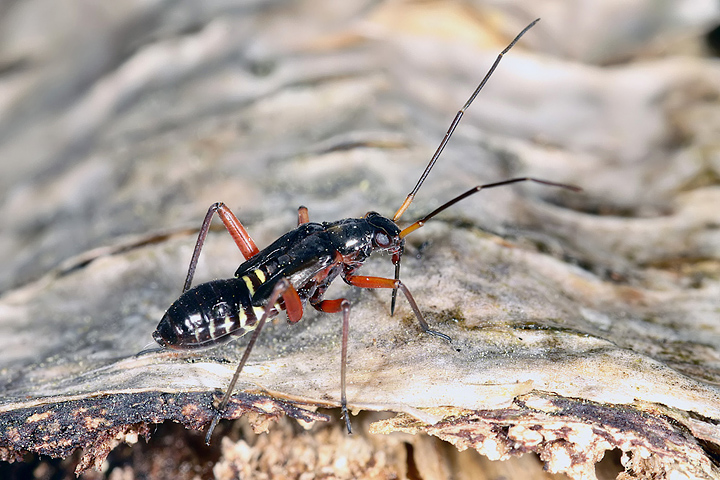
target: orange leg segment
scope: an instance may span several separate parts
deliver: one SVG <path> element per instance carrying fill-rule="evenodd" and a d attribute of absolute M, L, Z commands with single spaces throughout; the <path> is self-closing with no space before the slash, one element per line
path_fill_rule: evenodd
<path fill-rule="evenodd" d="M 309 222 L 309 215 L 307 207 L 301 205 L 298 209 L 298 226 Z"/>
<path fill-rule="evenodd" d="M 414 299 L 409 290 L 401 280 L 388 278 L 357 275 L 346 275 L 345 280 L 352 285 L 362 288 L 387 288 L 398 289 L 403 292 L 409 303 L 420 325 L 423 332 L 436 336 L 445 340 L 451 342 L 450 337 L 440 332 L 436 331 L 430 329 Z"/>
<path fill-rule="evenodd" d="M 234 240 L 246 260 L 259 253 L 259 250 L 247 231 L 242 224 L 229 208 L 222 203 L 216 203 L 210 208 L 209 212 L 215 208 L 215 210 L 223 222 L 226 228 Z"/>
<path fill-rule="evenodd" d="M 343 298 L 339 299 L 331 300 L 324 300 L 317 303 L 313 305 L 317 310 L 327 313 L 340 313 L 343 309 L 343 303 L 349 302 Z"/>
<path fill-rule="evenodd" d="M 213 215 L 217 213 L 220 218 L 246 260 L 257 254 L 259 250 L 247 231 L 237 218 L 225 204 L 219 202 L 212 205 L 208 210 L 199 233 L 183 288 L 183 294 L 190 288 L 201 250 L 203 246 L 209 230 Z"/>
<path fill-rule="evenodd" d="M 282 295 L 282 298 L 284 302 L 287 315 L 290 323 L 297 323 L 302 318 L 304 309 L 303 308 L 302 302 L 297 291 L 292 284 L 289 284 Z"/>

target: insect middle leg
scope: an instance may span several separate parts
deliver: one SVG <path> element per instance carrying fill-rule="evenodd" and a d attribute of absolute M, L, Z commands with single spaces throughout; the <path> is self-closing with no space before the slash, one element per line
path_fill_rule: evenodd
<path fill-rule="evenodd" d="M 342 311 L 343 315 L 342 340 L 341 345 L 341 409 L 342 415 L 345 421 L 348 434 L 352 433 L 351 425 L 347 407 L 346 386 L 346 374 L 349 326 L 349 319 L 351 307 L 350 302 L 344 298 L 330 300 L 324 300 L 311 304 L 318 310 L 327 313 L 337 313 Z"/>
<path fill-rule="evenodd" d="M 343 321 L 341 351 L 341 409 L 348 433 L 352 433 L 351 424 L 347 407 L 346 380 L 347 359 L 349 328 L 349 321 L 351 306 L 349 301 L 343 298 L 333 300 L 311 301 L 312 306 L 318 310 L 327 313 L 337 313 L 343 311 Z M 445 334 L 430 329 L 409 290 L 400 280 L 378 277 L 373 277 L 358 275 L 346 275 L 345 280 L 352 285 L 363 288 L 392 288 L 401 290 L 410 304 L 423 332 L 430 334 L 451 342 L 451 338 Z"/>
<path fill-rule="evenodd" d="M 221 202 L 217 202 L 210 206 L 201 227 L 193 253 L 185 282 L 181 293 L 185 293 L 190 288 L 194 275 L 201 250 L 203 246 L 209 230 L 213 216 L 216 212 L 220 218 L 246 260 L 259 253 L 259 250 L 247 231 L 239 220 L 225 204 Z"/>

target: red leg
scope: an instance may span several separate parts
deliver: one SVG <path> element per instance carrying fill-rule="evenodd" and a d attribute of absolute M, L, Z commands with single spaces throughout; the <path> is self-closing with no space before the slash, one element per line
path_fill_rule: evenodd
<path fill-rule="evenodd" d="M 217 213 L 246 260 L 257 254 L 259 250 L 245 228 L 229 208 L 222 203 L 219 202 L 212 205 L 208 210 L 199 233 L 183 288 L 183 293 L 189 289 L 193 278 L 201 250 L 208 233 L 212 219 L 213 214 Z"/>
<path fill-rule="evenodd" d="M 291 283 L 289 285 L 282 295 L 288 319 L 290 323 L 297 323 L 302 318 L 304 309 L 303 308 L 302 302 L 297 291 Z"/>
<path fill-rule="evenodd" d="M 385 288 L 398 289 L 403 292 L 409 303 L 420 325 L 423 332 L 439 337 L 451 342 L 450 337 L 438 331 L 431 330 L 425 320 L 409 290 L 401 280 L 388 278 L 357 275 L 349 275 L 344 278 L 350 284 L 362 288 Z"/>
<path fill-rule="evenodd" d="M 349 434 L 352 433 L 348 409 L 347 410 L 346 387 L 346 372 L 349 328 L 350 306 L 350 302 L 343 298 L 332 300 L 324 300 L 312 305 L 320 311 L 328 313 L 337 313 L 342 311 L 343 315 L 342 340 L 341 347 L 341 407 L 342 415 L 346 423 L 346 427 Z"/>
<path fill-rule="evenodd" d="M 298 209 L 298 226 L 309 222 L 309 215 L 307 207 L 301 205 Z"/>
<path fill-rule="evenodd" d="M 343 311 L 343 302 L 349 302 L 343 298 L 332 300 L 324 300 L 314 304 L 313 305 L 314 308 L 325 313 L 337 313 Z"/>

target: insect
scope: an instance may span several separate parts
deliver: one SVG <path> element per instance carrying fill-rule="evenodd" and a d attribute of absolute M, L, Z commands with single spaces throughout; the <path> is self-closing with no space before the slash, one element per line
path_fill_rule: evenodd
<path fill-rule="evenodd" d="M 319 223 L 310 222 L 307 207 L 298 208 L 298 227 L 283 235 L 261 251 L 236 216 L 222 203 L 215 203 L 208 210 L 199 233 L 181 295 L 168 309 L 152 336 L 161 347 L 176 350 L 197 350 L 217 346 L 252 332 L 249 342 L 207 432 L 206 440 L 208 444 L 215 427 L 224 413 L 240 374 L 266 321 L 284 310 L 291 324 L 300 321 L 307 305 L 325 313 L 342 313 L 342 333 L 340 374 L 341 410 L 349 434 L 351 429 L 346 396 L 346 370 L 351 303 L 345 298 L 324 299 L 324 294 L 334 279 L 340 277 L 349 285 L 363 288 L 392 289 L 391 316 L 394 312 L 398 290 L 406 298 L 423 332 L 450 342 L 450 337 L 430 328 L 408 288 L 400 279 L 400 268 L 406 236 L 421 227 L 430 219 L 460 201 L 482 190 L 526 181 L 578 191 L 577 187 L 529 177 L 516 178 L 477 186 L 451 199 L 420 219 L 402 229 L 397 224 L 432 169 L 465 112 L 485 85 L 502 58 L 539 19 L 526 26 L 500 54 L 464 106 L 458 111 L 444 137 L 415 186 L 391 219 L 372 211 L 362 217 Z M 210 281 L 190 288 L 200 253 L 215 213 L 220 218 L 246 260 L 236 271 L 234 278 Z M 388 252 L 395 267 L 394 279 L 363 275 L 357 272 L 369 256 L 376 252 Z"/>

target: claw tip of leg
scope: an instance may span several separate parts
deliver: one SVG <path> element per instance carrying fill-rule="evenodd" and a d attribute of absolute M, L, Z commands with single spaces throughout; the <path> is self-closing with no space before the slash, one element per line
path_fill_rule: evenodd
<path fill-rule="evenodd" d="M 221 418 L 217 415 L 216 415 L 211 422 L 211 423 L 206 434 L 205 441 L 206 445 L 210 446 L 212 434 L 220 419 Z"/>

